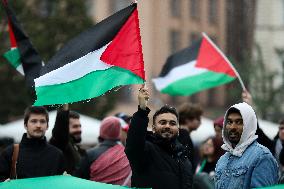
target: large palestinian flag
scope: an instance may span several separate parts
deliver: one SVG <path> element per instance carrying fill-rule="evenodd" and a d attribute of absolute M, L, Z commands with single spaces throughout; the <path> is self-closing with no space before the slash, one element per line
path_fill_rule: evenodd
<path fill-rule="evenodd" d="M 28 37 L 24 32 L 22 29 L 20 24 L 17 19 L 15 15 L 9 6 L 7 2 L 7 0 L 1 0 L 2 3 L 7 15 L 9 26 L 9 31 L 11 47 L 11 50 L 5 53 L 4 56 L 17 70 L 21 72 L 21 66 L 22 64 L 23 72 L 21 73 L 24 73 L 27 86 L 29 87 L 33 87 L 34 85 L 34 79 L 40 76 L 40 70 L 42 66 L 42 60 L 38 53 L 33 46 Z"/>
<path fill-rule="evenodd" d="M 138 17 L 137 4 L 133 4 L 111 16 L 84 32 L 80 34 L 69 42 L 44 66 L 40 77 L 35 80 L 35 87 L 37 99 L 34 105 L 46 105 L 70 103 L 93 98 L 101 95 L 115 87 L 132 84 L 140 84 L 144 83 L 145 78 L 143 57 Z"/>
<path fill-rule="evenodd" d="M 173 96 L 178 95 L 185 96 L 193 94 L 198 92 L 204 90 L 224 84 L 233 81 L 237 76 L 231 64 L 218 48 L 213 43 L 205 34 L 201 40 L 195 42 L 192 46 L 182 50 L 170 56 L 163 67 L 161 72 L 158 78 L 152 79 L 156 87 L 161 93 L 165 93 Z"/>

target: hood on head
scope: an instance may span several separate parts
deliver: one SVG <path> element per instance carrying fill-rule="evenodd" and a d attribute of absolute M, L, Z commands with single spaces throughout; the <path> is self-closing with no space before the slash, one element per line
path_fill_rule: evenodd
<path fill-rule="evenodd" d="M 222 132 L 222 133 L 224 144 L 222 148 L 230 152 L 235 155 L 239 156 L 243 155 L 242 154 L 245 150 L 253 141 L 257 139 L 257 135 L 255 135 L 257 128 L 257 120 L 256 115 L 252 107 L 246 103 L 244 101 L 243 103 L 239 103 L 232 106 L 227 110 L 225 115 L 224 118 L 225 119 L 224 126 Z M 243 120 L 243 132 L 242 134 L 239 142 L 233 150 L 232 146 L 224 132 L 226 128 L 225 126 L 228 115 L 228 111 L 233 108 L 239 110 Z"/>

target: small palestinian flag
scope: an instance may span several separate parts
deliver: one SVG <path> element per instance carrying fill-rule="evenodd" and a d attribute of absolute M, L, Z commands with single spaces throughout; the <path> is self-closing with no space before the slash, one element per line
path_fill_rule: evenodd
<path fill-rule="evenodd" d="M 43 105 L 62 104 L 75 102 L 90 99 L 101 95 L 115 87 L 133 84 L 140 84 L 144 83 L 145 78 L 143 57 L 137 7 L 136 3 L 133 4 L 109 17 L 86 31 L 80 34 L 65 45 L 42 69 L 42 76 L 34 80 L 37 99 L 34 105 Z"/>
<path fill-rule="evenodd" d="M 2 3 L 7 15 L 9 26 L 9 31 L 11 46 L 11 51 L 8 51 L 4 56 L 17 70 L 19 67 L 21 63 L 22 65 L 25 77 L 25 80 L 28 87 L 31 88 L 34 86 L 34 79 L 40 76 L 40 70 L 42 66 L 42 60 L 38 53 L 33 46 L 28 37 L 24 32 L 21 27 L 21 26 L 12 10 L 9 6 L 7 2 L 7 0 L 1 0 Z"/>
<path fill-rule="evenodd" d="M 4 52 L 4 57 L 17 71 L 23 75 L 24 75 L 24 71 L 21 62 L 20 57 L 20 53 L 17 47 L 17 46 L 14 34 L 11 27 L 10 21 L 8 21 L 9 36 L 10 38 L 11 49 L 5 53 Z"/>
<path fill-rule="evenodd" d="M 204 34 L 202 39 L 193 44 L 192 46 L 182 50 L 170 56 L 167 60 L 158 78 L 152 79 L 157 89 L 163 93 L 168 94 L 174 96 L 178 95 L 182 96 L 186 96 L 214 87 L 219 86 L 232 81 L 236 79 L 237 75 L 234 69 L 231 64 L 228 60 L 208 37 Z"/>

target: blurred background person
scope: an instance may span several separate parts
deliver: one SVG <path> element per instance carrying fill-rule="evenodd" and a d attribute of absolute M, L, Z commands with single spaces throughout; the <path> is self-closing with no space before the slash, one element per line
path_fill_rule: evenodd
<path fill-rule="evenodd" d="M 99 140 L 99 144 L 95 147 L 88 150 L 86 156 L 81 160 L 79 168 L 76 171 L 75 176 L 82 178 L 99 182 L 113 184 L 117 185 L 130 186 L 131 182 L 131 169 L 128 160 L 124 151 L 124 147 L 120 141 L 121 122 L 119 118 L 113 116 L 109 116 L 102 120 L 100 130 Z"/>

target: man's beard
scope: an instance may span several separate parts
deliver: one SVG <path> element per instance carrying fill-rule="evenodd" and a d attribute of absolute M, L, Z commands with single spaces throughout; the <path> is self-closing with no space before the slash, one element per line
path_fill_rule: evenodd
<path fill-rule="evenodd" d="M 82 140 L 81 136 L 78 136 L 70 135 L 74 143 L 80 143 Z"/>

